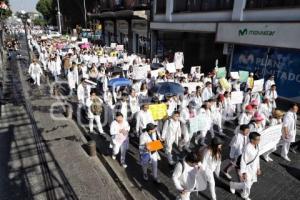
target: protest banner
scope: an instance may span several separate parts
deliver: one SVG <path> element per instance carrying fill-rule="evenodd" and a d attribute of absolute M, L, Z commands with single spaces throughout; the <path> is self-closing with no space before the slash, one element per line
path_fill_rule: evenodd
<path fill-rule="evenodd" d="M 222 88 L 226 89 L 224 90 L 229 90 L 231 86 L 230 87 L 230 83 L 226 80 L 228 79 L 222 78 L 219 80 L 220 85 L 221 83 Z"/>
<path fill-rule="evenodd" d="M 181 87 L 187 87 L 189 90 L 189 92 L 195 92 L 198 85 L 199 86 L 201 87 L 201 83 L 197 82 L 190 82 L 188 83 L 184 83 L 180 84 L 183 86 Z"/>
<path fill-rule="evenodd" d="M 282 124 L 278 125 L 272 126 L 266 129 L 259 134 L 261 134 L 259 146 L 259 154 L 261 155 L 274 148 L 275 147 L 276 147 L 280 140 L 282 135 Z"/>
<path fill-rule="evenodd" d="M 116 136 L 115 134 L 115 139 L 116 143 L 120 144 L 124 144 L 122 143 L 127 139 L 128 135 L 121 134 L 117 134 Z"/>
<path fill-rule="evenodd" d="M 230 75 L 232 79 L 238 80 L 240 77 L 239 78 L 239 73 L 237 72 L 230 72 Z"/>
<path fill-rule="evenodd" d="M 170 73 L 176 73 L 176 68 L 175 63 L 168 63 L 166 66 L 166 70 Z"/>
<path fill-rule="evenodd" d="M 226 76 L 226 68 L 224 67 L 220 68 L 218 68 L 217 73 L 217 77 L 218 79 L 223 78 L 227 77 Z"/>
<path fill-rule="evenodd" d="M 201 66 L 192 66 L 190 72 L 190 74 L 192 74 L 196 72 L 199 73 L 201 73 Z"/>
<path fill-rule="evenodd" d="M 247 82 L 249 76 L 249 72 L 247 71 L 239 71 L 240 82 L 244 83 Z"/>
<path fill-rule="evenodd" d="M 116 48 L 117 44 L 115 43 L 111 43 L 110 47 L 112 48 Z"/>
<path fill-rule="evenodd" d="M 259 79 L 261 80 L 255 80 L 254 83 L 253 90 L 252 88 L 252 93 L 263 91 L 264 81 L 264 79 Z"/>
<path fill-rule="evenodd" d="M 233 91 L 235 92 L 231 92 L 231 103 L 235 105 L 236 104 L 242 104 L 243 102 L 243 100 L 244 96 L 242 91 Z"/>
<path fill-rule="evenodd" d="M 124 49 L 124 45 L 117 45 L 116 48 L 117 51 L 123 51 Z"/>
<path fill-rule="evenodd" d="M 199 114 L 195 117 L 190 119 L 189 124 L 189 133 L 191 134 L 202 130 L 206 130 L 207 128 L 208 121 L 207 120 L 207 116 L 204 114 L 201 113 Z"/>
<path fill-rule="evenodd" d="M 137 80 L 142 80 L 147 78 L 147 67 L 143 66 L 134 66 L 133 68 L 132 79 Z"/>
<path fill-rule="evenodd" d="M 154 121 L 163 119 L 167 116 L 167 105 L 165 104 L 151 104 L 153 105 L 149 105 L 149 111 Z"/>

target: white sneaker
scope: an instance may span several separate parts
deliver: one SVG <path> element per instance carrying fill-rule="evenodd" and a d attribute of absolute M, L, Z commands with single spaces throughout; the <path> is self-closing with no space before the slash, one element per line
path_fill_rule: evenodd
<path fill-rule="evenodd" d="M 115 160 L 116 160 L 116 156 L 114 155 L 112 155 L 112 159 Z"/>
<path fill-rule="evenodd" d="M 125 170 L 127 167 L 127 165 L 126 164 L 122 164 L 122 166 Z"/>
<path fill-rule="evenodd" d="M 169 162 L 170 165 L 174 165 L 176 163 L 172 160 L 170 161 Z"/>
<path fill-rule="evenodd" d="M 274 160 L 270 157 L 268 157 L 268 162 L 272 162 Z"/>
<path fill-rule="evenodd" d="M 289 157 L 285 156 L 287 157 L 282 157 L 283 159 L 289 162 L 291 161 Z"/>
<path fill-rule="evenodd" d="M 235 194 L 235 190 L 236 189 L 232 188 L 232 182 L 230 182 L 230 192 L 233 194 Z"/>
<path fill-rule="evenodd" d="M 223 172 L 226 177 L 226 178 L 231 179 L 232 179 L 232 177 L 229 173 L 224 171 L 225 172 Z"/>

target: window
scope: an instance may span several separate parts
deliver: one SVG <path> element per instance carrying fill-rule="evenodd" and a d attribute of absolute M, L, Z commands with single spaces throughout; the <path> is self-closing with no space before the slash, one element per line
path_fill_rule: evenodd
<path fill-rule="evenodd" d="M 143 55 L 147 55 L 147 51 L 151 50 L 148 48 L 150 48 L 150 44 L 149 40 L 145 37 L 144 36 L 140 36 L 137 34 L 135 35 L 136 43 L 136 53 L 139 54 Z"/>
<path fill-rule="evenodd" d="M 158 14 L 162 14 L 166 13 L 166 0 L 156 0 L 156 13 Z"/>
<path fill-rule="evenodd" d="M 276 8 L 289 7 L 300 6 L 300 0 L 247 0 L 246 8 L 251 9 L 257 9 L 272 8 Z"/>
<path fill-rule="evenodd" d="M 233 8 L 233 4 L 234 0 L 174 0 L 174 12 L 196 12 L 209 11 L 228 10 L 232 10 Z"/>

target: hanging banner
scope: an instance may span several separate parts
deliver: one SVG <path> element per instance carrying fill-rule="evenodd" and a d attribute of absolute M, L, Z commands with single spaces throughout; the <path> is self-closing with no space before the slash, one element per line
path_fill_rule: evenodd
<path fill-rule="evenodd" d="M 153 120 L 157 121 L 155 120 L 160 120 L 164 119 L 167 115 L 167 105 L 165 104 L 151 104 L 153 105 L 149 105 L 149 111 L 153 119 Z"/>
<path fill-rule="evenodd" d="M 256 80 L 254 81 L 254 85 L 252 91 L 252 93 L 259 92 L 263 91 L 264 81 L 264 79 L 259 79 L 261 80 Z"/>
<path fill-rule="evenodd" d="M 231 92 L 231 103 L 235 105 L 236 104 L 241 104 L 243 103 L 243 99 L 244 95 L 242 91 L 233 91 L 235 92 Z"/>
<path fill-rule="evenodd" d="M 227 77 L 226 76 L 226 68 L 224 67 L 220 68 L 218 68 L 217 73 L 217 77 L 218 79 L 223 78 Z"/>
<path fill-rule="evenodd" d="M 232 62 L 232 66 L 231 70 L 234 71 L 240 70 L 252 72 L 260 79 L 261 78 L 268 79 L 270 75 L 274 75 L 278 94 L 281 97 L 283 97 L 295 102 L 300 102 L 300 61 L 300 51 L 298 50 L 275 48 L 269 48 L 271 49 L 261 47 L 245 46 L 235 45 L 234 50 Z"/>
<path fill-rule="evenodd" d="M 280 140 L 282 135 L 282 125 L 274 125 L 276 126 L 272 126 L 266 129 L 259 134 L 261 134 L 259 146 L 259 154 L 261 155 L 274 148 L 275 147 L 276 147 Z"/>

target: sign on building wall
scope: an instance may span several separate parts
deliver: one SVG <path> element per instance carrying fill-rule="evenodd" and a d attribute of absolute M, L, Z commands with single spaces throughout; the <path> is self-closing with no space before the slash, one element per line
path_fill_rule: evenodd
<path fill-rule="evenodd" d="M 300 49 L 300 42 L 299 38 L 300 32 L 300 23 L 220 23 L 218 25 L 216 39 L 217 42 L 243 44 L 257 45 L 288 48 L 293 48 Z"/>
<path fill-rule="evenodd" d="M 232 62 L 232 66 L 231 71 L 236 71 L 240 70 L 245 71 L 254 72 L 258 78 L 265 78 L 265 81 L 270 75 L 275 74 L 275 82 L 277 86 L 278 95 L 284 97 L 300 103 L 300 51 L 296 50 L 275 48 L 264 48 L 252 46 L 244 46 L 236 45 L 234 48 L 234 52 Z"/>

